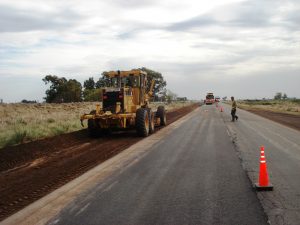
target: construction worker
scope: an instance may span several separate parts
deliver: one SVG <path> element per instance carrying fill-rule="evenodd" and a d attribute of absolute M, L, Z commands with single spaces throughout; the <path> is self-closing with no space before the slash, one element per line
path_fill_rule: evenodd
<path fill-rule="evenodd" d="M 236 114 L 236 108 L 237 106 L 236 101 L 235 101 L 233 96 L 231 97 L 232 105 L 231 114 L 232 118 L 232 122 L 235 122 L 233 121 L 238 120 L 238 116 Z"/>

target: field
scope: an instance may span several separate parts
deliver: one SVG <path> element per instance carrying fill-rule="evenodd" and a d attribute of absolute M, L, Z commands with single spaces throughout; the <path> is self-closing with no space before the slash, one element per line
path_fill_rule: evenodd
<path fill-rule="evenodd" d="M 88 113 L 95 108 L 96 103 L 90 102 L 82 102 L 80 103 L 73 103 L 51 104 L 46 103 L 40 104 L 0 104 L 0 148 L 17 144 L 24 143 L 43 138 L 50 137 L 79 130 L 82 129 L 79 119 L 83 113 Z M 168 112 L 192 103 L 179 103 L 178 102 L 165 105 Z M 157 108 L 158 103 L 153 103 L 150 107 Z"/>
<path fill-rule="evenodd" d="M 74 103 L 52 104 L 42 103 L 44 104 L 23 104 L 1 104 L 0 107 L 0 148 L 7 146 L 35 140 L 42 138 L 49 137 L 81 129 L 79 118 L 81 114 L 90 112 L 94 107 L 95 103 Z"/>
<path fill-rule="evenodd" d="M 250 110 L 260 110 L 276 112 L 281 113 L 285 113 L 295 115 L 300 115 L 300 99 L 290 99 L 288 100 L 242 100 L 238 101 L 238 107 L 243 109 Z"/>

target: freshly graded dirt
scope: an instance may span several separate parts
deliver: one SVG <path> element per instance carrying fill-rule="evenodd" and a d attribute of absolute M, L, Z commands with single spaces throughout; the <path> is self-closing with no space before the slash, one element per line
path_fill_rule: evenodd
<path fill-rule="evenodd" d="M 6 148 L 0 150 L 0 221 L 23 208 L 38 199 L 44 196 L 94 167 L 100 163 L 112 157 L 140 140 L 134 131 L 113 133 L 113 134 L 96 139 L 88 138 L 86 129 L 79 131 L 20 145 Z M 167 123 L 170 124 L 198 107 L 198 103 L 194 105 L 185 107 L 167 113 Z M 162 128 L 155 128 L 157 130 Z"/>
<path fill-rule="evenodd" d="M 254 109 L 247 109 L 247 111 L 254 113 L 261 116 L 269 119 L 287 126 L 293 128 L 297 130 L 300 130 L 300 117 L 299 115 L 295 115 L 284 113 L 268 111 L 264 110 Z"/>

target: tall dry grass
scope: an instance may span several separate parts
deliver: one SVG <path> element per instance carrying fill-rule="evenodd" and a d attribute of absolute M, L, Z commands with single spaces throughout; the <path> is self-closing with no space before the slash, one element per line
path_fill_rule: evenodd
<path fill-rule="evenodd" d="M 7 146 L 26 142 L 52 136 L 74 131 L 81 129 L 81 125 L 79 119 L 81 114 L 88 113 L 95 108 L 95 103 L 74 103 L 52 104 L 42 103 L 44 104 L 23 104 L 19 103 L 17 104 L 0 104 L 0 148 Z"/>
<path fill-rule="evenodd" d="M 244 100 L 238 101 L 238 107 L 246 109 L 258 109 L 276 112 L 281 112 L 296 115 L 300 115 L 300 99 L 288 99 L 286 100 Z"/>

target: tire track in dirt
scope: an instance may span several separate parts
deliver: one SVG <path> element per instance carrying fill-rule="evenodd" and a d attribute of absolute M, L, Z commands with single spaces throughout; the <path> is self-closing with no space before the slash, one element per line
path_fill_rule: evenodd
<path fill-rule="evenodd" d="M 136 135 L 135 131 L 113 133 L 112 135 L 94 139 L 87 137 L 86 129 L 79 131 L 16 146 L 6 148 L 0 150 L 0 221 L 23 208 L 38 199 L 67 183 L 71 180 L 79 176 L 100 163 L 112 157 L 142 139 Z M 200 106 L 197 104 L 185 107 L 167 113 L 168 125 Z M 162 128 L 155 128 L 157 130 Z"/>

